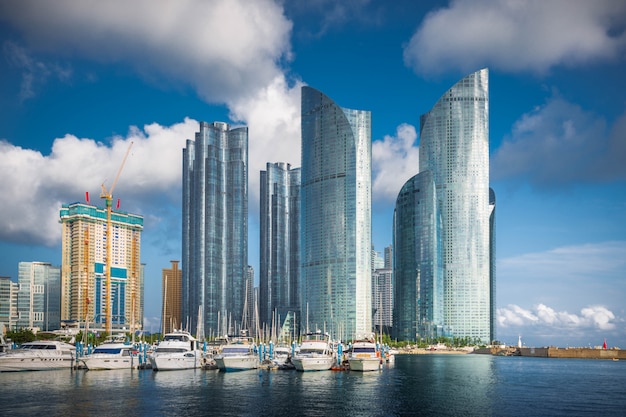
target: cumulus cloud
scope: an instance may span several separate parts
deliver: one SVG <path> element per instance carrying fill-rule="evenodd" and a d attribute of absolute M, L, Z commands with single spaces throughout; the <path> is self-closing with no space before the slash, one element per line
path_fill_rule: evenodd
<path fill-rule="evenodd" d="M 92 205 L 97 202 L 103 182 L 108 189 L 113 182 L 131 141 L 133 145 L 114 192 L 114 197 L 121 197 L 124 209 L 140 213 L 151 213 L 158 216 L 159 210 L 154 207 L 165 202 L 179 204 L 182 169 L 181 150 L 184 146 L 185 139 L 192 137 L 198 126 L 198 121 L 187 119 L 171 126 L 148 125 L 141 129 L 133 127 L 126 136 L 113 138 L 110 145 L 70 135 L 55 139 L 49 155 L 0 141 L 0 177 L 4 179 L 0 184 L 0 195 L 11 196 L 0 207 L 0 240 L 54 245 L 60 239 L 59 210 L 62 204 L 83 199 L 85 192 L 89 192 Z"/>
<path fill-rule="evenodd" d="M 456 0 L 447 7 L 439 9 L 427 15 L 405 48 L 404 54 L 405 64 L 421 74 L 435 74 L 443 71 L 458 70 L 464 73 L 487 66 L 505 72 L 544 72 L 555 66 L 591 63 L 614 58 L 622 54 L 626 46 L 626 3 L 612 0 L 602 0 L 591 2 L 562 0 L 556 1 L 531 0 L 527 1 Z"/>
<path fill-rule="evenodd" d="M 491 159 L 492 179 L 517 178 L 525 177 L 533 184 L 546 186 L 558 186 L 564 183 L 615 180 L 626 180 L 626 166 L 623 162 L 626 158 L 626 111 L 609 127 L 604 118 L 554 95 L 544 104 L 521 116 L 515 123 L 510 134 L 505 137 Z"/>
<path fill-rule="evenodd" d="M 382 140 L 372 142 L 372 149 L 373 192 L 373 198 L 378 201 L 394 202 L 401 188 L 405 182 L 419 172 L 419 148 L 413 146 L 416 140 L 417 136 L 416 130 L 414 126 L 407 124 L 402 124 L 397 127 L 395 136 L 386 135 Z"/>
<path fill-rule="evenodd" d="M 503 327 L 518 327 L 533 326 L 549 328 L 556 330 L 571 329 L 583 329 L 612 330 L 616 328 L 616 321 L 618 320 L 615 314 L 606 307 L 598 305 L 586 307 L 580 310 L 579 314 L 571 313 L 564 311 L 557 311 L 550 307 L 543 304 L 535 305 L 531 310 L 523 308 L 514 304 L 510 304 L 505 307 L 497 308 L 497 321 L 499 326 Z"/>
<path fill-rule="evenodd" d="M 280 63 L 291 58 L 289 38 L 292 24 L 283 14 L 282 7 L 272 0 L 261 0 L 250 2 L 243 0 L 185 0 L 163 3 L 157 7 L 149 0 L 127 2 L 122 0 L 77 2 L 70 0 L 60 0 L 53 2 L 41 2 L 34 0 L 0 2 L 0 15 L 25 35 L 30 47 L 40 51 L 62 53 L 84 57 L 109 64 L 119 62 L 130 65 L 146 76 L 154 74 L 191 84 L 203 98 L 210 102 L 221 103 L 247 95 L 266 85 L 282 72 Z"/>

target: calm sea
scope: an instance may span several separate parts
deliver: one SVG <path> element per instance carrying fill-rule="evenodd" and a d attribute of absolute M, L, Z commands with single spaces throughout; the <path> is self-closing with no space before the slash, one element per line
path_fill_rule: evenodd
<path fill-rule="evenodd" d="M 0 373 L 0 416 L 184 416 L 207 415 L 240 416 L 548 416 L 626 416 L 626 361 L 559 359 L 513 357 L 496 357 L 485 355 L 398 355 L 395 364 L 375 373 L 331 372 L 302 373 L 294 371 L 247 371 L 236 373 L 197 370 L 162 372 L 146 370 L 122 371 L 59 371 Z"/>

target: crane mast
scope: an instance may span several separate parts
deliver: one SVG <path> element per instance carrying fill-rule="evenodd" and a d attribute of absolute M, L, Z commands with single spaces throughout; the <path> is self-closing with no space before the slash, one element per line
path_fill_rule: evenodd
<path fill-rule="evenodd" d="M 111 335 L 112 324 L 111 283 L 112 248 L 112 223 L 111 219 L 112 209 L 113 192 L 130 151 L 133 144 L 133 142 L 131 141 L 113 182 L 108 192 L 103 182 L 101 186 L 102 189 L 100 197 L 105 199 L 106 215 L 106 248 L 105 271 L 106 286 L 105 297 L 105 330 L 107 334 Z"/>

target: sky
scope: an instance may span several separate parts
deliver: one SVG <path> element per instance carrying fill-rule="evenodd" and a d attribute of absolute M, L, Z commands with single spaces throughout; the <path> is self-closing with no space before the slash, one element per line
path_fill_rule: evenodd
<path fill-rule="evenodd" d="M 124 210 L 144 216 L 141 262 L 145 264 L 145 329 L 159 330 L 162 270 L 181 257 L 182 150 L 187 139 L 192 139 L 200 121 L 222 121 L 249 128 L 249 264 L 259 271 L 259 173 L 270 162 L 287 162 L 300 167 L 300 87 L 306 84 L 323 92 L 342 107 L 372 111 L 372 212 L 373 244 L 378 251 L 391 244 L 393 211 L 397 194 L 404 183 L 419 171 L 419 120 L 449 88 L 466 75 L 482 68 L 489 68 L 490 108 L 490 183 L 496 194 L 497 338 L 505 343 L 532 346 L 597 346 L 626 346 L 626 77 L 626 2 L 615 0 L 508 0 L 400 1 L 368 0 L 207 0 L 151 1 L 0 0 L 0 274 L 16 280 L 19 261 L 61 262 L 60 205 L 83 200 L 87 191 L 99 206 L 100 184 L 111 185 L 131 141 L 133 145 L 114 192 Z"/>

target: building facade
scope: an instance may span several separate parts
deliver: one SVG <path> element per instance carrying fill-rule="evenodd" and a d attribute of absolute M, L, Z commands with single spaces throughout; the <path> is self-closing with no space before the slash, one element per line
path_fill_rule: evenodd
<path fill-rule="evenodd" d="M 44 262 L 20 262 L 18 266 L 17 322 L 17 328 L 28 328 L 37 331 L 48 331 L 57 330 L 61 328 L 60 314 L 61 310 L 60 273 L 60 268 Z"/>
<path fill-rule="evenodd" d="M 372 333 L 371 293 L 371 113 L 367 111 L 346 109 L 339 106 L 323 93 L 310 87 L 302 87 L 301 122 L 302 139 L 301 178 L 301 292 L 302 323 L 305 330 L 327 330 L 334 338 L 346 340 Z"/>
<path fill-rule="evenodd" d="M 7 331 L 11 330 L 15 330 L 15 326 L 17 319 L 17 298 L 18 284 L 14 282 L 7 276 L 0 276 L 0 333 L 3 334 Z"/>
<path fill-rule="evenodd" d="M 209 123 L 201 122 L 194 140 L 187 140 L 186 147 L 183 151 L 182 256 L 182 321 L 190 324 L 190 331 L 194 332 L 198 329 L 207 336 L 236 332 L 242 321 L 246 290 L 248 238 L 248 127 L 231 128 L 228 124 L 220 122 Z"/>
<path fill-rule="evenodd" d="M 179 268 L 179 261 L 172 259 L 170 268 L 163 268 L 162 273 L 162 334 L 169 333 L 176 329 L 181 329 L 183 324 L 182 317 L 182 272 Z"/>
<path fill-rule="evenodd" d="M 299 313 L 298 286 L 299 281 L 300 217 L 300 168 L 292 169 L 289 163 L 267 163 L 266 171 L 261 171 L 260 182 L 260 274 L 259 278 L 260 298 L 259 312 L 261 323 L 282 327 L 282 323 L 290 314 Z M 275 323 L 277 317 L 281 318 L 281 323 Z"/>
<path fill-rule="evenodd" d="M 86 322 L 91 329 L 102 329 L 106 328 L 107 308 L 111 309 L 111 330 L 138 330 L 143 328 L 143 267 L 140 262 L 141 246 L 141 235 L 143 228 L 143 216 L 119 211 L 112 211 L 111 218 L 112 229 L 110 271 L 111 280 L 110 307 L 106 301 L 106 257 L 107 247 L 106 240 L 107 216 L 106 209 L 80 203 L 73 203 L 68 205 L 63 205 L 60 211 L 60 219 L 62 226 L 61 304 L 61 320 L 78 322 L 82 328 Z"/>
<path fill-rule="evenodd" d="M 403 185 L 397 199 L 393 218 L 394 260 L 393 264 L 394 292 L 393 332 L 395 337 L 401 340 L 414 340 L 443 337 L 443 288 L 441 218 L 436 199 L 432 173 L 427 170 L 413 177 Z"/>
<path fill-rule="evenodd" d="M 420 173 L 405 184 L 398 197 L 394 217 L 394 270 L 396 305 L 394 312 L 394 332 L 397 338 L 410 339 L 441 335 L 490 342 L 494 337 L 495 280 L 493 250 L 493 218 L 495 211 L 495 197 L 490 199 L 489 178 L 489 108 L 488 69 L 483 69 L 467 76 L 458 82 L 439 99 L 433 108 L 420 118 Z"/>

